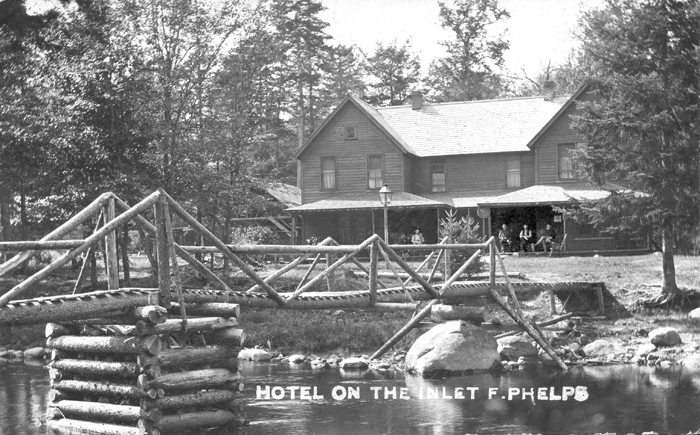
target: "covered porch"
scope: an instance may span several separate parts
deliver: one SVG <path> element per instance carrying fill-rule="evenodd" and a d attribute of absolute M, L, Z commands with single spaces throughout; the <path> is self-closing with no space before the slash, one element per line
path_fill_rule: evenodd
<path fill-rule="evenodd" d="M 341 244 L 359 244 L 373 234 L 384 235 L 384 208 L 375 192 L 365 194 L 343 195 L 342 199 L 327 199 L 287 209 L 301 221 L 301 243 L 310 243 L 313 239 L 320 241 L 327 237 L 331 237 Z M 440 211 L 447 206 L 443 203 L 405 192 L 394 192 L 391 203 L 387 207 L 389 239 L 389 244 L 407 244 L 415 230 L 419 228 L 427 244 L 437 243 L 439 239 L 438 234 Z"/>
<path fill-rule="evenodd" d="M 556 231 L 556 242 L 560 244 L 566 235 L 565 243 L 561 251 L 580 254 L 635 252 L 649 251 L 649 241 L 645 238 L 630 239 L 599 232 L 591 225 L 577 222 L 567 215 L 567 209 L 581 201 L 605 198 L 610 192 L 585 184 L 572 184 L 564 186 L 537 185 L 479 202 L 479 206 L 490 210 L 491 219 L 490 226 L 491 234 L 495 236 L 503 224 L 507 224 L 513 238 L 517 242 L 519 234 L 525 223 L 532 230 L 536 240 L 543 236 L 547 223 Z"/>

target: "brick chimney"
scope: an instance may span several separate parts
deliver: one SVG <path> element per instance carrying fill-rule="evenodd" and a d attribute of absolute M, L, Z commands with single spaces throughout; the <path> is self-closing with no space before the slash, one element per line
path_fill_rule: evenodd
<path fill-rule="evenodd" d="M 410 99 L 411 97 L 412 110 L 419 110 L 422 108 L 423 104 L 423 96 L 422 92 L 418 91 L 413 91 L 411 94 Z"/>

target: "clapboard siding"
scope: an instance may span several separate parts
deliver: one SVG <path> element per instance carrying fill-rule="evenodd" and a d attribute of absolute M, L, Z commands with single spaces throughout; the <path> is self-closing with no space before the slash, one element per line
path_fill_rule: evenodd
<path fill-rule="evenodd" d="M 302 180 L 303 202 L 308 203 L 336 196 L 343 193 L 353 193 L 369 191 L 367 177 L 367 155 L 382 155 L 384 183 L 388 184 L 393 191 L 404 191 L 404 165 L 405 161 L 402 151 L 363 114 L 351 105 L 345 110 L 337 115 L 335 123 L 327 126 L 324 132 L 315 138 L 314 143 L 302 157 Z M 321 192 L 320 160 L 325 156 L 336 156 L 337 192 Z M 346 127 L 356 127 L 357 140 L 345 140 Z"/>
<path fill-rule="evenodd" d="M 447 192 L 456 191 L 500 190 L 506 188 L 506 160 L 508 156 L 518 155 L 521 159 L 521 187 L 528 187 L 535 184 L 535 166 L 534 151 L 525 153 L 500 153 L 471 155 L 449 156 L 444 159 L 446 167 L 446 184 Z M 420 158 L 408 173 L 412 180 L 411 185 L 414 193 L 427 193 L 431 192 L 430 173 L 431 158 Z"/>
<path fill-rule="evenodd" d="M 532 149 L 537 149 L 538 184 L 550 184 L 563 183 L 576 180 L 566 180 L 560 181 L 558 178 L 558 146 L 561 144 L 576 144 L 584 141 L 583 136 L 574 131 L 571 127 L 571 116 L 581 112 L 576 108 L 576 103 L 570 105 L 535 143 Z M 579 97 L 578 101 L 586 101 L 592 98 L 589 94 L 584 94 Z"/>

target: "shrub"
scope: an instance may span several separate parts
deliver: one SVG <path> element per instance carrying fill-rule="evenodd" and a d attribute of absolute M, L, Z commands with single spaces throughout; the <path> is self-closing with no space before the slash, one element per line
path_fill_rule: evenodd
<path fill-rule="evenodd" d="M 449 237 L 449 243 L 458 244 L 482 243 L 478 234 L 479 224 L 471 217 L 463 216 L 458 219 L 456 210 L 447 210 L 445 218 L 440 219 L 440 226 L 439 230 L 441 239 L 445 237 Z M 476 251 L 475 249 L 462 249 L 458 250 L 452 250 L 450 256 L 450 267 L 453 272 L 463 265 Z M 478 259 L 468 267 L 465 273 L 469 276 L 479 273 L 484 269 L 484 264 Z"/>

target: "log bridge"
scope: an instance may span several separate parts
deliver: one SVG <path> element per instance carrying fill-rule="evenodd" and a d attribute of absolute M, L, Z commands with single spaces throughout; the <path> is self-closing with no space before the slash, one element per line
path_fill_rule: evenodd
<path fill-rule="evenodd" d="M 484 326 L 488 313 L 484 306 L 474 306 L 475 298 L 493 300 L 515 320 L 516 329 L 526 331 L 563 370 L 567 369 L 543 336 L 540 326 L 524 321 L 516 294 L 543 290 L 550 293 L 552 314 L 556 314 L 554 292 L 597 291 L 603 311 L 601 283 L 511 283 L 494 239 L 478 244 L 452 244 L 447 237 L 435 245 L 389 245 L 375 234 L 357 246 L 340 245 L 329 237 L 315 246 L 226 245 L 161 189 L 131 207 L 112 193 L 106 193 L 39 241 L 0 242 L 0 251 L 19 253 L 0 266 L 0 276 L 15 270 L 41 249 L 64 249 L 68 252 L 0 296 L 0 326 L 45 323 L 51 383 L 48 424 L 56 433 L 149 434 L 183 433 L 216 427 L 228 428 L 246 424 L 241 382 L 236 359 L 245 337 L 238 319 L 242 308 L 317 309 L 353 309 L 415 312 L 409 323 L 370 357 L 376 359 L 429 316 L 438 320 L 460 319 Z M 146 241 L 146 251 L 158 288 L 129 288 L 129 266 L 125 242 L 129 224 L 135 225 Z M 81 255 L 83 262 L 72 294 L 19 300 L 17 296 Z M 199 258 L 206 255 L 221 255 L 250 279 L 253 285 L 243 291 L 234 291 Z M 334 292 L 334 272 L 345 263 L 352 263 L 368 277 L 368 289 L 354 291 Z M 240 256 L 288 254 L 298 257 L 266 278 L 262 277 Z M 196 231 L 209 245 L 181 246 L 173 241 L 172 214 Z M 293 293 L 281 293 L 271 287 L 276 279 L 313 258 L 311 264 Z M 94 281 L 97 251 L 103 252 L 107 291 L 82 292 L 89 267 Z M 209 289 L 182 289 L 177 260 L 182 259 L 209 283 Z M 489 255 L 489 282 L 458 281 L 469 265 Z M 403 249 L 431 251 L 427 257 L 415 270 L 399 254 Z M 94 232 L 82 240 L 63 240 L 72 230 L 88 222 L 96 224 Z M 474 253 L 462 266 L 451 274 L 449 256 L 456 249 Z M 378 272 L 380 255 L 396 284 L 383 283 Z M 304 293 L 323 279 L 330 291 Z M 443 265 L 444 283 L 433 283 L 436 272 Z M 326 268 L 310 278 L 314 269 L 324 256 Z M 370 263 L 366 266 L 355 257 L 368 251 Z M 548 325 L 571 317 L 572 313 L 544 322 Z M 434 262 L 427 278 L 420 270 Z M 504 282 L 497 282 L 497 263 Z"/>

